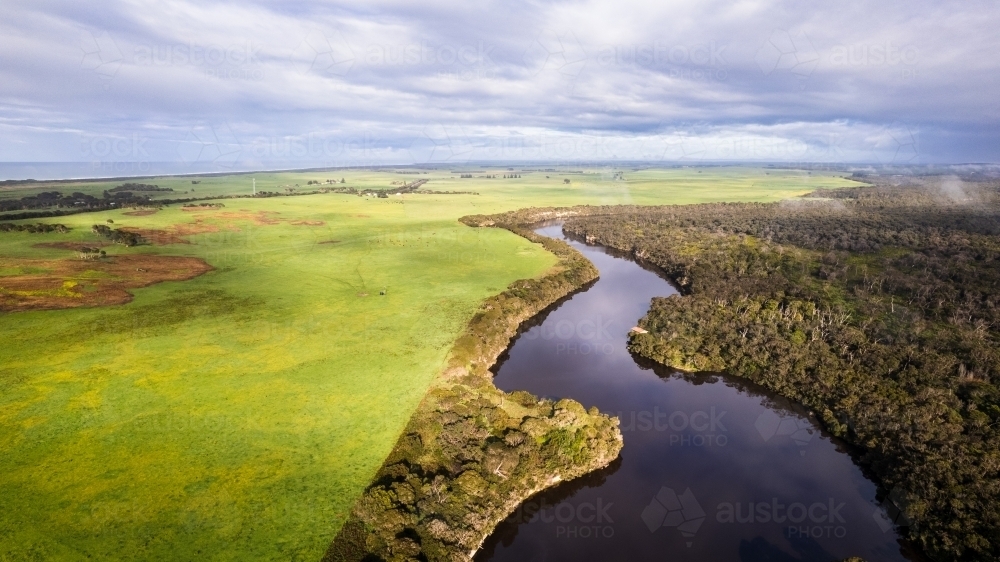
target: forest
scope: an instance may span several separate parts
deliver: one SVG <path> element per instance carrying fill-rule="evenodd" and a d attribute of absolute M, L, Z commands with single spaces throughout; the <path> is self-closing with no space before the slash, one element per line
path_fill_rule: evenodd
<path fill-rule="evenodd" d="M 646 207 L 595 207 L 564 210 L 566 232 L 627 252 L 662 269 L 676 284 L 682 294 L 655 300 L 640 325 L 649 333 L 632 335 L 631 348 L 634 353 L 683 370 L 725 372 L 746 378 L 798 401 L 814 411 L 829 431 L 859 448 L 861 463 L 879 480 L 881 497 L 887 497 L 899 511 L 897 522 L 907 526 L 908 537 L 936 560 L 996 560 L 1000 555 L 1000 393 L 1000 241 L 1000 184 L 936 177 L 870 178 L 868 185 L 838 190 L 825 190 L 785 202 Z"/>

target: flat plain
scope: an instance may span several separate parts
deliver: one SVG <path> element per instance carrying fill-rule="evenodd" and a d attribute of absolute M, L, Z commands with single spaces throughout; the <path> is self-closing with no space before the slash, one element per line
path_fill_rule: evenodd
<path fill-rule="evenodd" d="M 682 204 L 718 201 L 775 201 L 817 190 L 857 184 L 836 174 L 760 168 L 593 169 L 564 167 L 553 171 L 462 166 L 451 169 L 347 170 L 141 179 L 173 190 L 154 198 L 249 196 L 253 177 L 257 190 L 288 194 L 332 185 L 386 190 L 416 179 L 428 179 L 421 191 L 473 193 L 412 193 L 381 198 L 337 193 L 198 201 L 225 206 L 183 209 L 178 203 L 148 214 L 130 210 L 104 211 L 17 222 L 65 224 L 69 233 L 0 232 L 0 307 L 28 298 L 11 287 L 11 280 L 32 277 L 56 284 L 33 297 L 71 303 L 114 283 L 127 284 L 126 265 L 175 258 L 196 259 L 209 267 L 185 280 L 155 279 L 128 287 L 124 304 L 0 312 L 0 531 L 0 559 L 100 559 L 319 560 L 443 364 L 449 349 L 482 300 L 518 279 L 542 276 L 556 261 L 542 248 L 504 230 L 467 228 L 455 219 L 528 207 L 586 204 Z M 64 183 L 45 182 L 0 190 L 3 199 L 52 190 L 99 195 L 122 181 Z M 90 229 L 96 224 L 139 232 L 152 243 L 131 247 L 104 244 Z M 57 266 L 82 259 L 75 245 L 104 249 L 107 257 L 71 267 Z M 152 266 L 136 265 L 137 273 L 149 274 Z"/>

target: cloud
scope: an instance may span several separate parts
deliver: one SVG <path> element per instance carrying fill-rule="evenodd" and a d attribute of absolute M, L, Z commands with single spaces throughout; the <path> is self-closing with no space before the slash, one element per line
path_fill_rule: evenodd
<path fill-rule="evenodd" d="M 516 2 L 472 7 L 450 2 L 422 3 L 420 11 L 403 2 L 270 4 L 179 1 L 152 6 L 123 1 L 106 3 L 99 12 L 44 2 L 9 6 L 0 27 L 0 49 L 6 54 L 0 72 L 0 153 L 6 161 L 86 161 L 95 155 L 81 149 L 81 139 L 142 137 L 151 160 L 181 161 L 177 147 L 195 131 L 225 125 L 248 149 L 238 153 L 247 164 L 399 161 L 450 153 L 469 159 L 608 159 L 790 161 L 905 163 L 992 161 L 1000 160 L 1000 109 L 994 97 L 999 85 L 1000 9 L 988 1 L 945 6 L 921 0 L 888 9 L 857 1 L 825 6 L 773 0 L 690 3 L 612 2 Z M 440 146 L 456 135 L 427 135 L 432 130 L 462 131 L 459 146 Z M 264 146 L 314 146 L 300 151 L 252 150 Z"/>

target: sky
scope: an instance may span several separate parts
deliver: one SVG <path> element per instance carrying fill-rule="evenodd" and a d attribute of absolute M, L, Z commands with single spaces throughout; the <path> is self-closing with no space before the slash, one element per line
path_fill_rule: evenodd
<path fill-rule="evenodd" d="M 485 161 L 812 162 L 904 165 L 1000 161 L 1000 5 L 993 0 L 884 2 L 781 0 L 675 2 L 630 0 L 539 2 L 516 1 L 214 2 L 105 0 L 99 4 L 44 0 L 2 1 L 0 24 L 0 162 L 79 162 L 104 170 L 138 171 L 154 162 L 171 162 L 179 169 L 253 169 L 304 166 L 359 166 L 408 163 L 446 165 Z"/>

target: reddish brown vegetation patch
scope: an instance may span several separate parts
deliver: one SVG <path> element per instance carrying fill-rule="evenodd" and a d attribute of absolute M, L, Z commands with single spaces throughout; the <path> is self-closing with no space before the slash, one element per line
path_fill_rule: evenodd
<path fill-rule="evenodd" d="M 184 244 L 189 244 L 190 242 L 182 238 L 174 232 L 165 230 L 126 227 L 121 230 L 137 234 L 147 241 L 155 245 Z"/>
<path fill-rule="evenodd" d="M 319 244 L 337 244 L 341 242 L 338 240 L 325 240 L 327 241 L 321 241 L 317 243 Z"/>
<path fill-rule="evenodd" d="M 174 225 L 167 230 L 179 236 L 188 236 L 200 234 L 220 232 L 223 227 L 213 224 L 206 224 L 201 219 L 197 219 L 191 223 L 185 223 Z M 239 227 L 229 225 L 228 230 L 233 231 L 238 231 Z"/>
<path fill-rule="evenodd" d="M 111 256 L 101 260 L 35 260 L 0 258 L 0 268 L 18 267 L 33 271 L 46 270 L 45 274 L 29 274 L 0 277 L 0 311 L 8 312 L 103 306 L 128 303 L 134 298 L 128 290 L 147 286 L 164 281 L 188 280 L 212 270 L 211 266 L 201 258 L 151 255 Z"/>
<path fill-rule="evenodd" d="M 235 224 L 223 225 L 205 222 L 206 220 L 219 221 L 250 221 L 257 225 L 276 225 L 286 222 L 293 225 L 314 226 L 326 226 L 325 221 L 296 220 L 292 221 L 278 217 L 278 211 L 262 211 L 252 212 L 247 210 L 231 211 L 219 211 L 217 207 L 200 207 L 182 208 L 186 211 L 212 211 L 211 215 L 200 215 L 191 222 L 177 224 L 164 229 L 153 229 L 133 227 L 122 227 L 120 230 L 137 234 L 150 243 L 157 245 L 182 244 L 191 244 L 185 237 L 200 234 L 221 232 L 224 228 L 230 231 L 239 231 L 239 227 Z M 67 249 L 78 249 L 79 245 L 75 245 Z"/>
<path fill-rule="evenodd" d="M 260 225 L 274 225 L 279 224 L 283 219 L 276 217 L 279 213 L 275 211 L 259 211 L 255 213 L 244 211 L 227 211 L 217 213 L 213 216 L 224 219 L 237 220 L 250 220 Z"/>
<path fill-rule="evenodd" d="M 158 209 L 147 209 L 145 210 L 137 210 L 123 213 L 123 215 L 128 216 L 147 216 L 155 214 L 158 212 Z"/>
<path fill-rule="evenodd" d="M 217 225 L 204 223 L 200 218 L 191 223 L 183 223 L 172 226 L 166 229 L 149 229 L 130 227 L 123 227 L 121 230 L 137 234 L 147 241 L 155 245 L 182 244 L 190 244 L 191 242 L 183 237 L 194 235 L 219 232 L 223 229 Z"/>

